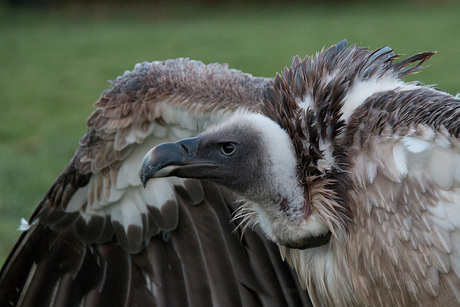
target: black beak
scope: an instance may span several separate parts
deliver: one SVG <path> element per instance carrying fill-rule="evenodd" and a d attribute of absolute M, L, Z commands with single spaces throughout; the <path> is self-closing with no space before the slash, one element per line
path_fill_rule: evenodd
<path fill-rule="evenodd" d="M 151 178 L 156 178 L 172 176 L 195 178 L 201 178 L 196 174 L 201 173 L 198 171 L 204 167 L 216 166 L 213 164 L 198 160 L 196 154 L 200 141 L 199 137 L 190 138 L 184 139 L 174 143 L 166 143 L 158 145 L 149 151 L 145 156 L 143 160 L 140 172 L 140 178 L 144 187 Z"/>

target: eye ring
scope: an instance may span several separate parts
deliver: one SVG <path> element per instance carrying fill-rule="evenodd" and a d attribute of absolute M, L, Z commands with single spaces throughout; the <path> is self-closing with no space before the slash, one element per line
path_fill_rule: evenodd
<path fill-rule="evenodd" d="M 236 148 L 235 144 L 230 142 L 225 142 L 227 143 L 222 143 L 220 148 L 223 155 L 230 156 L 234 154 L 236 150 Z"/>

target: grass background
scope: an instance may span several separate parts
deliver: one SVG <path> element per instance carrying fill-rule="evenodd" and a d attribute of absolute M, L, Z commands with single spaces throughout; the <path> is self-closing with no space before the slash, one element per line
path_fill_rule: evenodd
<path fill-rule="evenodd" d="M 398 52 L 409 55 L 420 51 L 437 50 L 438 54 L 429 61 L 430 66 L 414 77 L 427 84 L 436 84 L 441 89 L 454 94 L 460 89 L 458 73 L 460 66 L 460 5 L 453 2 L 406 2 L 397 5 L 356 3 L 313 4 L 307 5 L 296 3 L 287 6 L 273 5 L 264 6 L 238 5 L 208 8 L 201 6 L 158 7 L 141 5 L 115 8 L 107 6 L 87 7 L 76 6 L 50 10 L 14 9 L 0 6 L 0 265 L 19 236 L 17 229 L 21 217 L 27 218 L 72 156 L 80 138 L 86 132 L 86 121 L 100 92 L 109 86 L 106 80 L 113 79 L 138 62 L 181 57 L 190 57 L 208 63 L 213 62 L 228 63 L 232 67 L 260 76 L 271 77 L 289 64 L 293 55 L 310 55 L 345 38 L 350 42 L 373 48 L 389 45 Z"/>

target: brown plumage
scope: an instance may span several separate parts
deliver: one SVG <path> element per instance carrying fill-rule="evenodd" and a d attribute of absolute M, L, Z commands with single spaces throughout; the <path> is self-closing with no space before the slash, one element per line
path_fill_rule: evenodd
<path fill-rule="evenodd" d="M 405 83 L 400 79 L 418 70 L 433 53 L 425 52 L 400 60 L 388 46 L 372 52 L 344 41 L 312 57 L 294 58 L 291 65 L 273 79 L 256 78 L 217 64 L 208 65 L 183 59 L 137 64 L 134 70 L 115 80 L 112 88 L 103 93 L 88 121 L 88 130 L 70 164 L 58 178 L 32 215 L 28 226 L 0 272 L 0 299 L 12 305 L 29 306 L 41 301 L 44 306 L 140 305 L 253 306 L 306 306 L 310 304 L 305 287 L 316 306 L 460 305 L 460 144 L 458 140 L 460 105 L 458 98 L 417 83 Z M 293 266 L 296 275 L 281 259 Z M 244 231 L 248 225 L 255 229 Z"/>

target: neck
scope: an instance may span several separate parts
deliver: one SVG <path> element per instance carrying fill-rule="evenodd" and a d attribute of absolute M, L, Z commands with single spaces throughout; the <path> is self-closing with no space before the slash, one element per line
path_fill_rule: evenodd
<path fill-rule="evenodd" d="M 302 250 L 287 248 L 283 246 L 279 246 L 281 255 L 296 271 L 300 283 L 303 288 L 307 289 L 312 300 L 315 306 L 352 306 L 360 304 L 354 293 L 348 269 L 346 252 L 344 238 L 339 239 L 332 237 L 329 243 L 319 247 Z M 336 234 L 341 237 L 341 233 Z"/>

